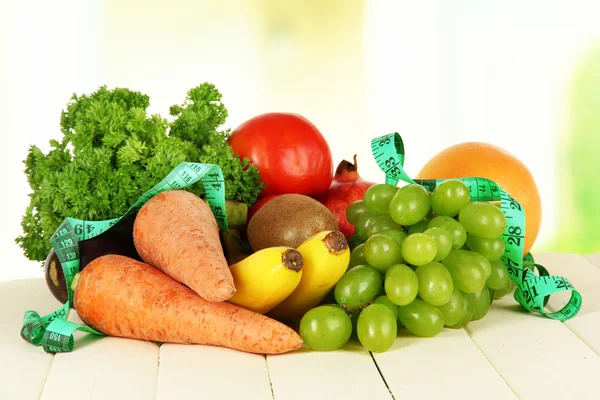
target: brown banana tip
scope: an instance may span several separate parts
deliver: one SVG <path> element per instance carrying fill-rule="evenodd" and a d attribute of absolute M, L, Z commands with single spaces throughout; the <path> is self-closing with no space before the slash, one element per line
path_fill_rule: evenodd
<path fill-rule="evenodd" d="M 346 239 L 342 232 L 338 231 L 333 231 L 328 234 L 322 239 L 330 253 L 337 253 L 345 250 L 349 247 Z"/>
<path fill-rule="evenodd" d="M 288 269 L 298 272 L 302 270 L 303 264 L 302 254 L 298 251 L 293 249 L 287 249 L 282 255 L 282 262 L 284 266 Z"/>

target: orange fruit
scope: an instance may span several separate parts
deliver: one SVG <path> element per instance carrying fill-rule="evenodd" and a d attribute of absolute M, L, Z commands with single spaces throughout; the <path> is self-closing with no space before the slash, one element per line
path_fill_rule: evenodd
<path fill-rule="evenodd" d="M 418 179 L 433 179 L 475 177 L 482 177 L 492 180 L 508 193 L 523 206 L 525 215 L 525 229 L 524 254 L 528 254 L 536 239 L 540 228 L 542 212 L 541 200 L 537 186 L 531 173 L 524 163 L 502 148 L 491 144 L 479 142 L 464 142 L 449 147 L 432 157 L 423 167 L 416 177 Z"/>

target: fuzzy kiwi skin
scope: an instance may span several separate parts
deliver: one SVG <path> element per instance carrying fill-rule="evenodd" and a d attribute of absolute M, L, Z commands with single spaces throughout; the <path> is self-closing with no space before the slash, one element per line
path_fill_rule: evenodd
<path fill-rule="evenodd" d="M 339 229 L 337 221 L 335 217 L 328 208 L 316 200 L 308 196 L 297 194 L 284 194 L 269 201 L 254 214 L 248 223 L 247 230 L 248 240 L 253 251 L 258 251 L 262 249 L 277 246 L 285 246 L 296 248 L 306 240 L 315 234 L 322 231 Z"/>

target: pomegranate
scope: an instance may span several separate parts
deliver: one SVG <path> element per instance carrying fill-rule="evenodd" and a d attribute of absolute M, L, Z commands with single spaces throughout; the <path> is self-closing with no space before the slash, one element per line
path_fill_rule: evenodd
<path fill-rule="evenodd" d="M 346 209 L 349 204 L 358 200 L 362 200 L 365 192 L 370 187 L 376 183 L 367 181 L 360 177 L 357 168 L 357 155 L 353 156 L 354 163 L 344 160 L 337 167 L 332 183 L 326 192 L 315 198 L 323 204 L 333 213 L 337 220 L 341 232 L 348 238 L 355 232 L 354 226 L 347 221 L 346 214 Z"/>

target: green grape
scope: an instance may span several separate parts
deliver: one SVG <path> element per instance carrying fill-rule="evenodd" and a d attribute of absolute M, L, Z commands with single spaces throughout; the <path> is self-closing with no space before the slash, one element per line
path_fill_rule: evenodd
<path fill-rule="evenodd" d="M 367 230 L 370 225 L 374 223 L 376 215 L 367 210 L 361 214 L 355 227 L 355 233 L 361 240 L 365 241 L 368 239 Z"/>
<path fill-rule="evenodd" d="M 513 291 L 516 287 L 516 285 L 512 279 L 509 279 L 508 284 L 504 287 L 500 289 L 496 289 L 494 295 L 494 299 L 499 299 L 510 293 L 514 292 Z"/>
<path fill-rule="evenodd" d="M 490 239 L 477 236 L 468 233 L 466 243 L 470 250 L 480 254 L 484 256 L 488 261 L 495 261 L 500 259 L 504 253 L 505 249 L 505 243 L 503 239 L 499 237 Z"/>
<path fill-rule="evenodd" d="M 436 227 L 427 229 L 422 233 L 433 238 L 436 244 L 437 251 L 433 261 L 440 261 L 444 259 L 448 254 L 452 248 L 452 237 L 450 233 L 446 230 L 442 228 Z"/>
<path fill-rule="evenodd" d="M 401 253 L 404 260 L 413 265 L 418 266 L 426 264 L 432 261 L 436 255 L 437 251 L 437 246 L 435 240 L 429 236 L 421 233 L 409 234 L 401 245 Z"/>
<path fill-rule="evenodd" d="M 369 187 L 365 192 L 363 196 L 363 200 L 369 211 L 375 214 L 381 215 L 389 213 L 389 206 L 392 199 L 399 189 L 397 186 L 388 184 L 376 184 Z"/>
<path fill-rule="evenodd" d="M 388 230 L 401 229 L 401 226 L 396 223 L 390 216 L 386 214 L 387 215 L 379 215 L 375 217 L 373 223 L 369 225 L 366 231 L 367 236 L 370 237 L 374 235 L 374 234 L 378 234 Z"/>
<path fill-rule="evenodd" d="M 473 307 L 470 296 L 462 292 L 463 300 L 463 307 L 460 319 L 457 323 L 450 325 L 445 325 L 449 328 L 454 329 L 460 329 L 466 326 L 471 320 L 473 313 Z"/>
<path fill-rule="evenodd" d="M 404 264 L 394 264 L 386 271 L 384 287 L 387 296 L 395 305 L 402 306 L 411 303 L 417 296 L 419 285 L 416 273 L 411 268 Z"/>
<path fill-rule="evenodd" d="M 302 318 L 300 322 L 299 331 L 300 336 L 306 345 L 314 350 L 321 351 L 327 351 L 339 349 L 349 340 L 352 332 L 352 324 L 350 318 L 343 309 L 336 307 L 327 305 L 323 306 L 319 306 L 308 311 Z"/>
<path fill-rule="evenodd" d="M 452 217 L 458 215 L 461 208 L 469 202 L 470 196 L 470 192 L 466 184 L 461 181 L 454 179 L 448 179 L 443 182 L 434 189 L 431 195 L 431 206 L 436 215 Z"/>
<path fill-rule="evenodd" d="M 369 351 L 374 352 L 384 352 L 391 348 L 395 341 L 397 334 L 397 323 L 391 310 L 385 304 L 371 304 L 363 310 L 358 318 L 357 325 L 357 336 L 362 346 Z"/>
<path fill-rule="evenodd" d="M 398 306 L 391 301 L 386 295 L 381 295 L 375 299 L 374 304 L 383 304 L 387 306 L 392 312 L 394 316 L 394 320 L 398 318 Z"/>
<path fill-rule="evenodd" d="M 428 192 L 423 186 L 416 184 L 409 184 L 398 190 L 392 199 L 389 206 L 389 213 L 395 222 L 401 225 L 409 226 L 415 224 L 425 218 L 430 209 L 430 196 Z"/>
<path fill-rule="evenodd" d="M 472 321 L 478 320 L 484 317 L 487 313 L 491 304 L 489 292 L 486 287 L 480 291 L 473 294 L 467 294 L 468 298 L 469 296 L 473 307 L 473 314 L 471 318 L 471 322 Z"/>
<path fill-rule="evenodd" d="M 396 240 L 399 244 L 401 244 L 407 236 L 408 234 L 404 231 L 400 229 L 391 229 L 393 230 L 389 230 L 382 232 L 382 234 L 391 237 Z"/>
<path fill-rule="evenodd" d="M 345 311 L 342 306 L 341 306 L 336 303 L 327 302 L 319 305 L 320 306 L 325 306 L 334 307 L 339 309 L 345 312 Z M 335 299 L 332 300 L 335 302 Z"/>
<path fill-rule="evenodd" d="M 364 242 L 356 233 L 352 235 L 347 240 L 349 248 L 351 251 L 355 249 L 357 246 L 364 243 Z"/>
<path fill-rule="evenodd" d="M 363 306 L 368 303 L 379 294 L 383 287 L 383 280 L 380 272 L 368 265 L 359 265 L 347 271 L 337 283 L 334 289 L 334 295 L 337 303 L 342 306 L 346 310 L 350 311 Z"/>
<path fill-rule="evenodd" d="M 345 214 L 346 214 L 346 218 L 351 225 L 357 225 L 359 218 L 367 209 L 366 203 L 362 200 L 358 200 L 351 203 L 347 206 Z"/>
<path fill-rule="evenodd" d="M 438 308 L 427 303 L 422 300 L 416 299 L 408 305 L 399 307 L 399 317 L 400 321 L 408 331 L 417 336 L 426 337 L 433 337 L 440 333 L 444 324 L 444 318 L 442 313 Z"/>
<path fill-rule="evenodd" d="M 452 294 L 449 301 L 443 305 L 437 307 L 442 313 L 444 317 L 444 324 L 447 326 L 457 324 L 463 314 L 464 306 L 464 297 L 461 291 L 457 287 L 453 287 Z"/>
<path fill-rule="evenodd" d="M 486 280 L 484 271 L 479 262 L 471 256 L 470 252 L 465 250 L 452 250 L 444 260 L 442 260 L 442 264 L 446 266 L 452 276 L 454 285 L 458 287 L 462 291 L 466 293 L 476 293 L 484 288 Z"/>
<path fill-rule="evenodd" d="M 447 303 L 451 298 L 453 290 L 453 281 L 449 271 L 444 265 L 436 261 L 433 261 L 429 263 L 418 267 L 415 272 L 418 280 L 419 289 L 418 294 L 423 301 L 435 306 L 440 306 Z"/>
<path fill-rule="evenodd" d="M 351 251 L 350 256 L 349 267 L 360 265 L 368 264 L 364 255 L 364 244 L 361 244 L 357 246 Z"/>
<path fill-rule="evenodd" d="M 473 202 L 464 206 L 460 211 L 458 220 L 464 227 L 467 232 L 480 237 L 492 239 L 500 237 L 506 228 L 506 218 L 501 210 L 497 207 L 491 204 L 482 202 Z"/>
<path fill-rule="evenodd" d="M 419 233 L 423 233 L 427 228 L 427 226 L 430 220 L 426 218 L 423 219 L 415 224 L 409 226 L 408 233 L 408 234 Z"/>
<path fill-rule="evenodd" d="M 482 269 L 484 273 L 484 277 L 486 281 L 489 277 L 491 273 L 491 266 L 489 261 L 482 255 L 478 253 L 470 251 L 466 251 L 468 252 L 468 256 L 472 258 L 474 262 L 478 263 L 479 265 Z"/>
<path fill-rule="evenodd" d="M 396 240 L 388 236 L 380 234 L 377 234 L 370 237 L 364 244 L 364 255 L 368 264 L 383 274 L 392 265 L 401 261 L 402 261 L 402 256 L 401 245 L 396 242 Z"/>
<path fill-rule="evenodd" d="M 437 216 L 430 221 L 428 225 L 428 229 L 432 228 L 437 227 L 444 229 L 450 233 L 452 237 L 452 248 L 456 249 L 460 249 L 466 243 L 467 234 L 465 229 L 459 222 L 452 218 L 445 216 Z"/>
<path fill-rule="evenodd" d="M 509 286 L 509 281 L 510 279 L 507 267 L 502 260 L 491 261 L 491 273 L 486 282 L 486 286 L 492 289 L 496 290 L 500 290 Z"/>

